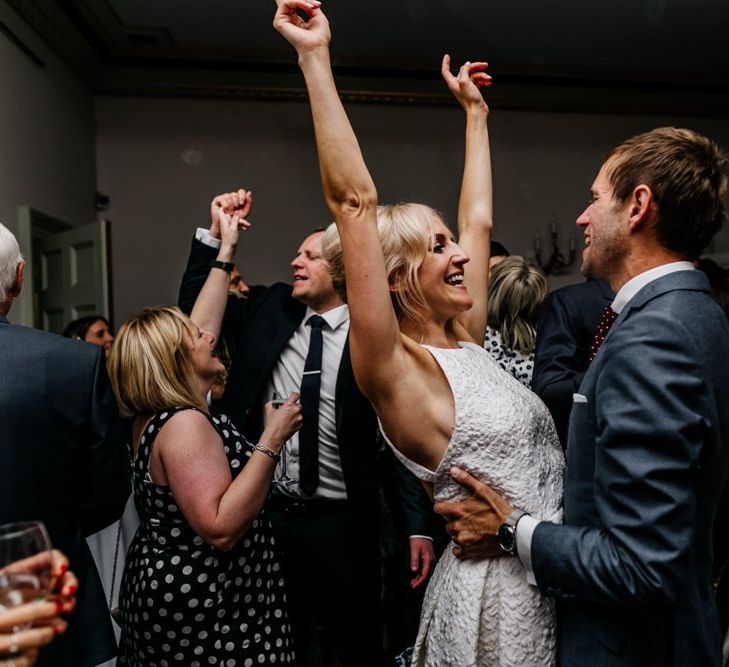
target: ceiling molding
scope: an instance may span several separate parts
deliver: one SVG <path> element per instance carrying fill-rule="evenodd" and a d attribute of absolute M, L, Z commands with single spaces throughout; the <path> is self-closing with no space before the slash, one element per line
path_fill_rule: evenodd
<path fill-rule="evenodd" d="M 269 44 L 264 38 L 249 48 L 243 39 L 227 47 L 201 42 L 182 43 L 169 25 L 153 25 L 155 12 L 147 13 L 121 0 L 6 0 L 86 84 L 96 94 L 264 100 L 306 100 L 303 80 L 288 45 L 273 40 L 271 50 L 265 54 L 260 46 Z M 496 83 L 487 96 L 493 108 L 536 111 L 729 117 L 729 63 L 724 50 L 715 59 L 710 51 L 705 57 L 708 66 L 692 69 L 673 59 L 663 70 L 618 66 L 608 68 L 589 62 L 574 65 L 495 61 L 490 64 Z M 342 98 L 357 103 L 441 106 L 455 104 L 430 62 L 409 55 L 417 50 L 408 48 L 407 37 L 403 35 L 403 49 L 390 49 L 388 58 L 374 50 L 360 55 L 341 46 L 332 53 L 333 67 Z M 186 19 L 188 42 L 192 18 L 200 5 L 179 0 L 176 19 Z M 125 22 L 115 6 L 138 18 L 149 19 L 150 25 Z M 468 0 L 456 4 L 466 7 Z"/>

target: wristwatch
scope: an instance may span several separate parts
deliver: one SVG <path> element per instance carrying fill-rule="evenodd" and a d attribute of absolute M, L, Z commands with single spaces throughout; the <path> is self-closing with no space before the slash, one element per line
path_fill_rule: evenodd
<path fill-rule="evenodd" d="M 518 509 L 514 509 L 503 524 L 498 528 L 497 535 L 499 546 L 504 553 L 510 555 L 516 555 L 516 525 L 520 518 L 529 513 Z"/>
<path fill-rule="evenodd" d="M 232 273 L 234 266 L 234 262 L 227 262 L 215 259 L 215 260 L 211 261 L 210 268 L 217 268 L 222 270 L 228 273 Z"/>

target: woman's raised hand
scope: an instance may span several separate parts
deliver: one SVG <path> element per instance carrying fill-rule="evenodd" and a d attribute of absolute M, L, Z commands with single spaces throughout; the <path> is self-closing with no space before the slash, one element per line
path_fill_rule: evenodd
<path fill-rule="evenodd" d="M 479 88 L 488 87 L 492 84 L 492 78 L 485 71 L 489 64 L 485 62 L 466 62 L 460 68 L 457 76 L 453 75 L 450 70 L 451 60 L 449 55 L 445 54 L 442 61 L 441 74 L 451 92 L 465 110 L 474 109 L 480 109 L 488 113 L 489 110 Z"/>
<path fill-rule="evenodd" d="M 274 28 L 295 48 L 299 56 L 307 52 L 323 47 L 328 47 L 331 37 L 328 20 L 321 9 L 321 3 L 317 0 L 277 0 L 277 9 L 273 23 Z M 302 19 L 298 12 L 306 13 L 308 20 Z"/>
<path fill-rule="evenodd" d="M 211 203 L 211 222 L 210 235 L 216 238 L 221 238 L 221 213 L 232 219 L 237 218 L 237 223 L 240 229 L 247 230 L 250 226 L 246 219 L 251 210 L 253 201 L 252 192 L 244 189 L 240 189 L 237 191 L 218 195 L 214 197 Z"/>

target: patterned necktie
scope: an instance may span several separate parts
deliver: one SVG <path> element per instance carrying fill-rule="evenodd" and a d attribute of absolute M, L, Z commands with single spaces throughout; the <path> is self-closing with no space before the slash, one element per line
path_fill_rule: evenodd
<path fill-rule="evenodd" d="M 610 328 L 618 316 L 610 304 L 604 309 L 599 322 L 597 331 L 591 345 L 589 359 L 590 363 L 594 359 Z"/>
<path fill-rule="evenodd" d="M 299 485 L 302 492 L 311 496 L 317 489 L 319 481 L 318 449 L 319 441 L 319 406 L 321 382 L 321 371 L 323 342 L 322 329 L 325 321 L 320 315 L 311 315 L 306 324 L 311 327 L 311 332 L 309 348 L 305 363 L 300 394 L 300 401 L 302 408 L 302 424 L 299 434 L 299 444 L 300 464 Z"/>

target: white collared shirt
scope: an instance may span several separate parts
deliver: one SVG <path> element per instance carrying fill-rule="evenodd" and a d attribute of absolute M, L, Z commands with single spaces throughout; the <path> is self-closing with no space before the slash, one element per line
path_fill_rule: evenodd
<path fill-rule="evenodd" d="M 322 328 L 323 343 L 319 413 L 319 485 L 313 497 L 341 500 L 348 498 L 341 467 L 336 429 L 335 392 L 340 363 L 349 331 L 349 311 L 345 304 L 319 314 L 327 322 Z M 283 349 L 273 369 L 264 397 L 267 401 L 273 398 L 274 392 L 281 398 L 287 398 L 291 393 L 300 391 L 306 357 L 308 353 L 311 327 L 305 323 L 317 312 L 308 307 L 304 318 Z M 286 475 L 295 482 L 285 484 L 280 482 L 283 473 L 281 462 L 276 468 L 273 485 L 276 491 L 292 497 L 303 496 L 298 486 L 299 472 L 298 432 L 285 445 L 281 456 L 285 459 Z M 197 228 L 195 238 L 209 247 L 219 248 L 221 243 L 204 228 Z"/>
<path fill-rule="evenodd" d="M 629 301 L 645 286 L 651 282 L 659 278 L 674 272 L 684 270 L 696 270 L 691 262 L 687 261 L 677 261 L 656 267 L 639 274 L 628 281 L 622 286 L 616 295 L 612 304 L 612 309 L 616 314 L 620 314 Z"/>
<path fill-rule="evenodd" d="M 628 281 L 618 291 L 612 304 L 612 309 L 619 315 L 631 299 L 644 287 L 655 280 L 671 273 L 684 270 L 695 270 L 693 263 L 686 261 L 678 261 L 659 266 L 639 274 Z M 536 582 L 532 566 L 531 547 L 533 533 L 540 521 L 530 516 L 525 515 L 518 521 L 516 534 L 517 542 L 517 554 L 525 567 L 527 576 L 527 581 L 535 586 Z"/>
<path fill-rule="evenodd" d="M 341 468 L 336 429 L 335 395 L 338 372 L 349 329 L 349 313 L 347 305 L 342 305 L 320 314 L 326 323 L 322 328 L 323 344 L 318 429 L 319 427 L 319 485 L 313 497 L 333 499 L 346 499 L 347 495 Z M 293 392 L 300 392 L 302 378 L 311 335 L 311 327 L 306 324 L 309 318 L 317 313 L 308 307 L 304 318 L 281 352 L 272 372 L 271 378 L 266 389 L 266 399 L 270 399 L 275 392 L 281 397 L 286 398 Z M 285 445 L 286 475 L 294 480 L 299 480 L 299 436 L 296 432 Z M 278 464 L 274 478 L 274 487 L 277 492 L 290 496 L 302 496 L 298 483 L 285 484 L 280 481 L 282 476 L 282 465 Z"/>

